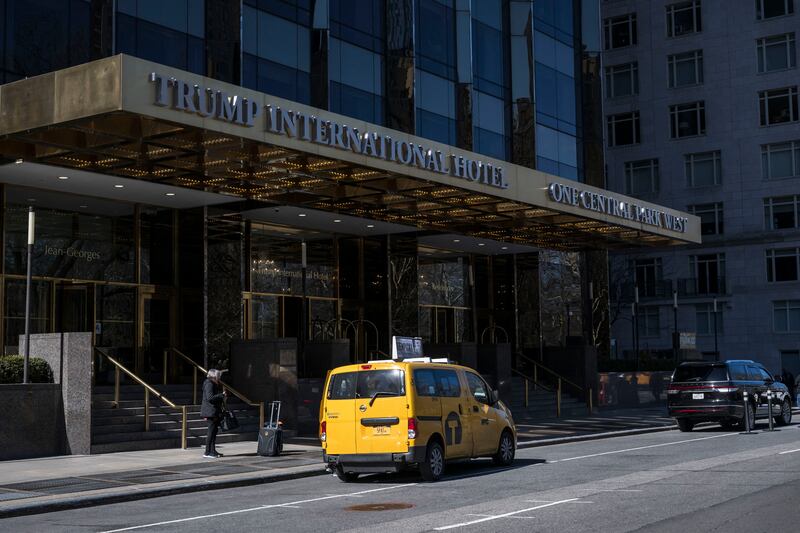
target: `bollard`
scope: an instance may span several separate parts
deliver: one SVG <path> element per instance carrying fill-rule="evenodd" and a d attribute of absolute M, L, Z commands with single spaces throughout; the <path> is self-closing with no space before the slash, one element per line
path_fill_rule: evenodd
<path fill-rule="evenodd" d="M 769 431 L 774 431 L 773 422 L 772 408 L 772 404 L 773 392 L 768 390 L 767 393 L 768 406 L 769 412 L 768 410 L 769 426 Z"/>
<path fill-rule="evenodd" d="M 748 392 L 744 390 L 743 394 L 744 410 L 744 417 L 746 433 L 751 433 L 750 420 L 749 421 L 748 410 L 749 401 L 748 396 Z"/>

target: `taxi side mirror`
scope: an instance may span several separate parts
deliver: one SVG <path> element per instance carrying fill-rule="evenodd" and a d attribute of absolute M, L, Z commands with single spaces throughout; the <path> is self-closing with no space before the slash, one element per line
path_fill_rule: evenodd
<path fill-rule="evenodd" d="M 491 389 L 489 401 L 490 399 L 490 405 L 495 405 L 499 400 L 499 392 L 496 390 L 492 390 Z"/>

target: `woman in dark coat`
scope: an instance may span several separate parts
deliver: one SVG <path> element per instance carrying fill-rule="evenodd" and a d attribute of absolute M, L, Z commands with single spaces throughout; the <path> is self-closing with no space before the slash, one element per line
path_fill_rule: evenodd
<path fill-rule="evenodd" d="M 221 371 L 216 369 L 210 369 L 207 374 L 207 378 L 203 384 L 203 393 L 200 414 L 207 422 L 207 429 L 206 446 L 204 456 L 206 458 L 215 458 L 222 457 L 222 454 L 217 452 L 215 448 L 215 443 L 221 418 L 222 405 L 227 393 L 222 387 L 220 383 Z"/>

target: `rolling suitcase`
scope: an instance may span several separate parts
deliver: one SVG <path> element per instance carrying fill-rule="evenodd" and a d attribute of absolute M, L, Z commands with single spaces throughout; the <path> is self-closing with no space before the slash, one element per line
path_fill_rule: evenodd
<path fill-rule="evenodd" d="M 274 457 L 280 455 L 282 448 L 282 430 L 281 423 L 279 419 L 281 402 L 278 401 L 269 403 L 270 412 L 269 421 L 259 430 L 257 454 L 261 456 L 265 456 Z"/>

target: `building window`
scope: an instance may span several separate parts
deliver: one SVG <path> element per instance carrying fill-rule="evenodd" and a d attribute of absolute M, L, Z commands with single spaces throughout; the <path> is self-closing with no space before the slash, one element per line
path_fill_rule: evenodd
<path fill-rule="evenodd" d="M 638 287 L 639 295 L 646 297 L 653 297 L 657 296 L 658 287 L 663 277 L 662 258 L 648 258 L 646 259 L 637 259 L 633 261 L 634 276 L 635 286 Z"/>
<path fill-rule="evenodd" d="M 703 50 L 696 50 L 684 53 L 668 55 L 668 83 L 670 88 L 698 85 L 703 83 Z"/>
<path fill-rule="evenodd" d="M 659 307 L 655 306 L 639 306 L 638 311 L 638 334 L 642 337 L 656 337 L 660 335 Z"/>
<path fill-rule="evenodd" d="M 721 182 L 721 155 L 720 151 L 714 151 L 710 152 L 684 154 L 686 180 L 689 187 L 705 187 L 719 185 Z"/>
<path fill-rule="evenodd" d="M 690 256 L 690 271 L 694 273 L 693 290 L 686 290 L 687 293 L 700 295 L 707 294 L 719 294 L 725 292 L 725 285 L 724 281 L 725 273 L 725 253 L 717 254 L 706 254 Z M 691 289 L 693 287 L 687 287 L 687 289 Z"/>
<path fill-rule="evenodd" d="M 798 268 L 800 261 L 800 248 L 786 248 L 784 249 L 774 249 L 766 251 L 767 279 L 768 282 L 774 282 L 797 281 L 800 277 L 798 272 Z"/>
<path fill-rule="evenodd" d="M 775 332 L 800 332 L 800 300 L 780 300 L 773 302 L 773 323 Z"/>
<path fill-rule="evenodd" d="M 765 179 L 776 179 L 790 177 L 800 176 L 800 141 L 791 141 L 791 142 L 762 145 L 762 174 Z"/>
<path fill-rule="evenodd" d="M 759 73 L 789 69 L 796 67 L 796 58 L 795 35 L 794 33 L 785 34 L 757 39 L 758 69 Z"/>
<path fill-rule="evenodd" d="M 787 88 L 762 91 L 759 92 L 760 109 L 761 126 L 778 124 L 798 121 L 798 95 L 797 86 Z"/>
<path fill-rule="evenodd" d="M 706 134 L 706 122 L 704 101 L 691 103 L 674 105 L 670 106 L 671 137 L 674 139 L 702 135 Z"/>
<path fill-rule="evenodd" d="M 757 19 L 760 20 L 767 19 L 792 14 L 794 11 L 794 0 L 756 0 Z"/>
<path fill-rule="evenodd" d="M 639 111 L 634 112 L 611 115 L 607 117 L 607 130 L 609 147 L 636 144 L 640 143 L 640 122 Z"/>
<path fill-rule="evenodd" d="M 714 304 L 695 304 L 697 334 L 702 335 L 713 335 L 715 331 L 714 318 L 715 320 Z M 721 307 L 718 303 L 716 315 L 716 330 L 718 334 L 723 332 L 723 324 Z"/>
<path fill-rule="evenodd" d="M 723 234 L 723 205 L 720 201 L 715 203 L 692 205 L 688 207 L 689 212 L 699 217 L 701 221 L 701 235 L 718 235 Z"/>
<path fill-rule="evenodd" d="M 608 98 L 636 95 L 639 91 L 638 66 L 638 62 L 624 64 L 606 67 L 605 71 L 606 83 L 606 94 Z"/>
<path fill-rule="evenodd" d="M 605 49 L 610 50 L 635 45 L 637 44 L 637 37 L 636 14 L 632 13 L 616 17 L 609 18 L 604 20 L 604 27 Z"/>
<path fill-rule="evenodd" d="M 651 159 L 647 160 L 625 162 L 626 193 L 633 195 L 638 195 L 658 192 L 659 186 L 659 170 L 658 159 Z"/>
<path fill-rule="evenodd" d="M 798 216 L 800 213 L 800 196 L 796 195 L 792 196 L 767 198 L 764 199 L 765 222 L 765 228 L 769 230 L 791 229 L 798 228 Z"/>
<path fill-rule="evenodd" d="M 666 6 L 666 24 L 668 37 L 674 37 L 702 31 L 701 16 L 701 4 L 700 0 L 691 1 L 678 3 Z"/>

